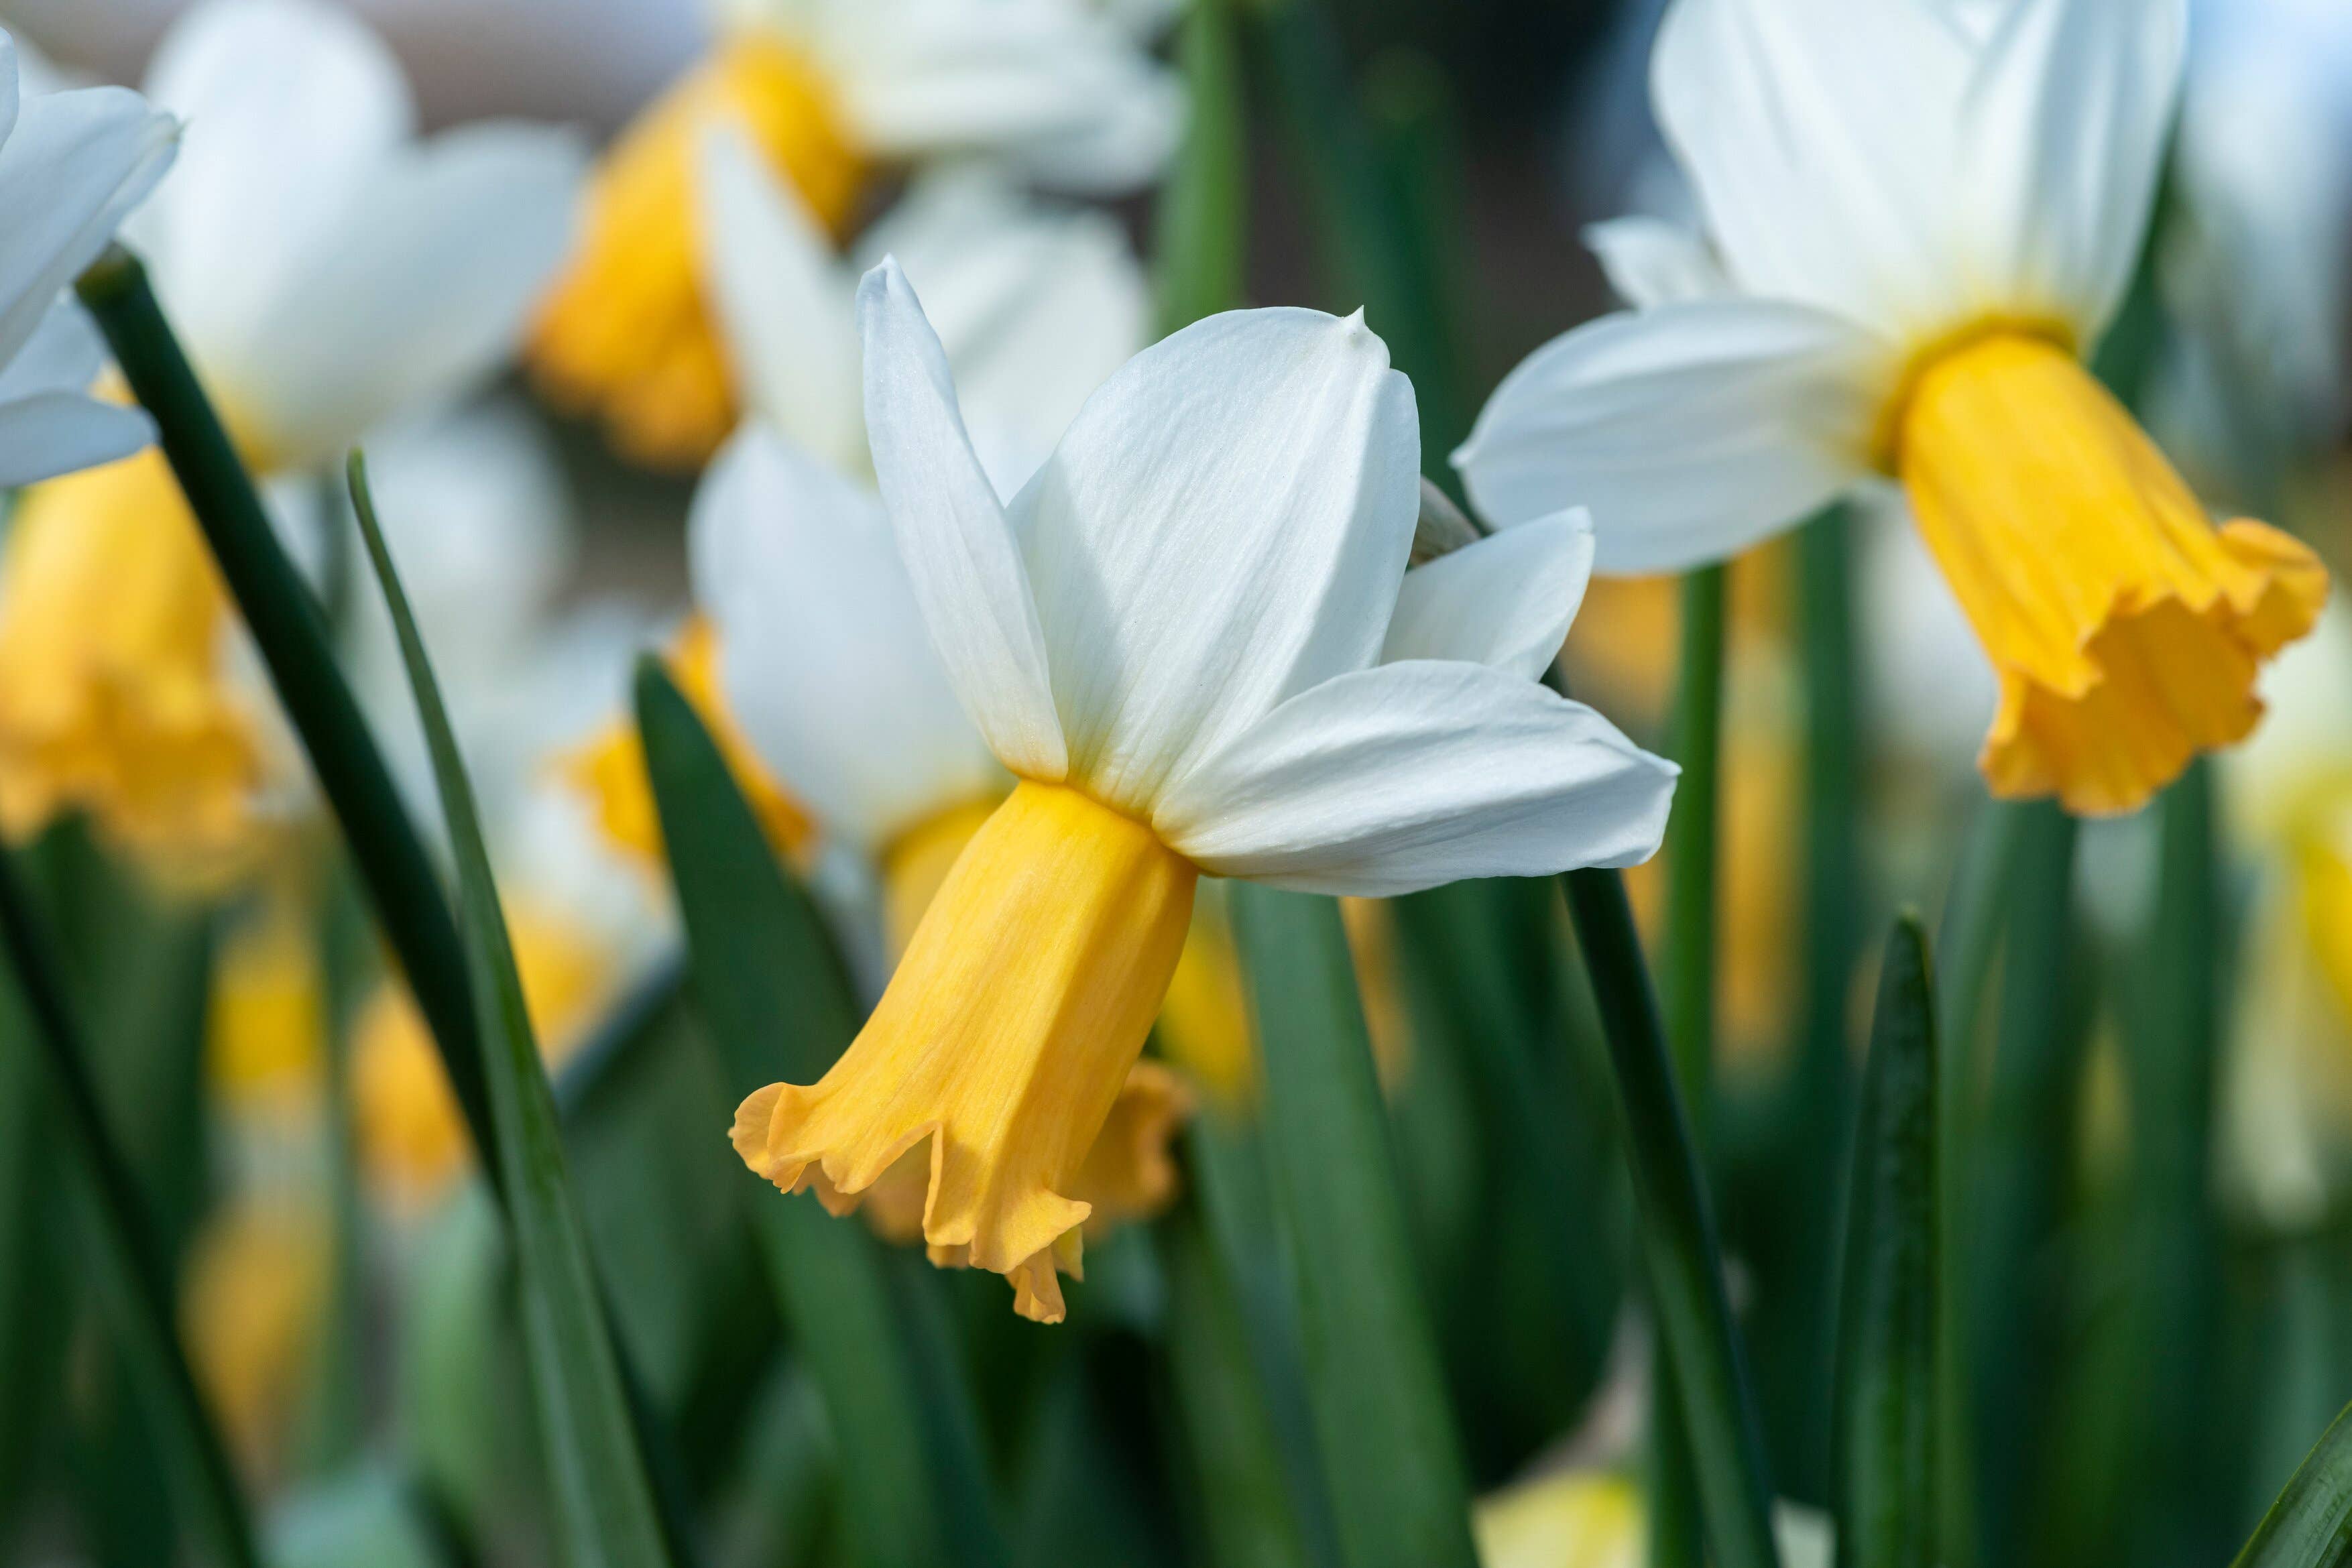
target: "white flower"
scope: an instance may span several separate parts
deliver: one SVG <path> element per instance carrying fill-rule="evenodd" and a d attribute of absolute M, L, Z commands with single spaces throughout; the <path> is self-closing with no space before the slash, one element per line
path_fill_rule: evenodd
<path fill-rule="evenodd" d="M 1706 219 L 1705 237 L 1647 224 L 1603 228 L 1596 243 L 1621 292 L 1643 308 L 1573 330 L 1534 354 L 1499 387 L 1456 459 L 1480 509 L 1506 525 L 1581 501 L 1600 518 L 1601 570 L 1660 572 L 1721 559 L 1796 522 L 1876 473 L 1901 478 L 1920 527 L 2002 677 L 2000 703 L 1980 763 L 1997 794 L 2059 796 L 2083 812 L 2135 809 L 2198 752 L 2240 740 L 2254 725 L 2253 668 L 2310 624 L 2326 586 L 2316 558 L 2275 530 L 2241 520 L 2218 529 L 2125 413 L 2078 366 L 2116 315 L 2140 252 L 2182 72 L 2186 0 L 1675 0 L 1657 41 L 1652 95 Z"/>
<path fill-rule="evenodd" d="M 988 467 L 1007 495 L 1034 470 L 1086 396 L 1144 342 L 1150 312 L 1149 288 L 1122 230 L 1107 214 L 1033 202 L 986 169 L 966 168 L 922 179 L 858 246 L 866 266 L 894 253 L 924 287 Z M 748 410 L 841 471 L 870 475 L 854 312 L 860 263 L 838 259 L 821 225 L 793 187 L 775 176 L 739 131 L 719 125 L 705 137 L 700 174 L 710 223 L 704 266 L 729 353 Z"/>
<path fill-rule="evenodd" d="M 919 612 L 966 716 L 1016 785 L 949 871 L 865 1030 L 817 1086 L 771 1085 L 739 1108 L 735 1146 L 763 1176 L 846 1207 L 915 1145 L 935 1138 L 922 1228 L 935 1259 L 1006 1272 L 1028 1316 L 1060 1316 L 1056 1272 L 1074 1270 L 1087 1206 L 1068 1195 L 1169 985 L 1202 873 L 1318 892 L 1391 894 L 1458 879 L 1636 862 L 1657 847 L 1675 770 L 1535 679 L 1561 643 L 1591 564 L 1590 533 L 1579 514 L 1539 520 L 1407 572 L 1419 498 L 1417 416 L 1411 388 L 1364 322 L 1296 309 L 1234 313 L 1202 321 L 1135 357 L 1089 398 L 1048 460 L 1008 504 L 998 497 L 966 433 L 944 351 L 899 267 L 886 260 L 861 286 L 866 414 L 882 494 Z"/>
<path fill-rule="evenodd" d="M 103 348 L 91 323 L 59 294 L 98 256 L 124 218 L 151 191 L 173 161 L 177 123 L 133 92 L 108 87 L 43 93 L 20 85 L 16 45 L 0 32 L 0 204 L 10 215 L 0 242 L 0 487 L 11 487 L 123 456 L 149 441 L 152 429 L 143 415 L 87 396 L 103 361 Z"/>

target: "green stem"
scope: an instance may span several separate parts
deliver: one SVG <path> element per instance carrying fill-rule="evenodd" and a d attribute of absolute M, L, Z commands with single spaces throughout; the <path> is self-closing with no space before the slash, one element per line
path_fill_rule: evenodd
<path fill-rule="evenodd" d="M 1614 1067 L 1642 1223 L 1643 1246 L 1664 1356 L 1679 1394 L 1707 1535 L 1717 1568 L 1778 1568 L 1779 1555 L 1771 1527 L 1771 1493 L 1753 1397 L 1726 1290 L 1716 1224 L 1622 878 L 1613 871 L 1587 868 L 1564 877 L 1568 901 L 1590 973 Z"/>
<path fill-rule="evenodd" d="M 1171 332 L 1209 315 L 1236 308 L 1244 299 L 1248 186 L 1247 142 L 1243 74 L 1233 12 L 1235 0 L 1192 0 L 1183 22 L 1178 54 L 1187 85 L 1190 119 L 1183 145 L 1160 199 L 1154 239 L 1163 330 Z"/>
<path fill-rule="evenodd" d="M 242 461 L 171 329 L 137 257 L 117 246 L 83 275 L 77 290 L 102 330 L 131 389 L 158 425 L 159 442 L 265 662 L 277 694 L 304 744 L 320 786 L 343 829 L 356 866 L 435 1039 L 478 1149 L 495 1148 L 463 945 L 425 847 L 340 667 L 317 601 L 283 549 Z M 500 1181 L 495 1159 L 482 1162 L 494 1185 Z"/>
<path fill-rule="evenodd" d="M 1692 572 L 1683 580 L 1680 682 L 1671 735 L 1682 771 L 1665 850 L 1669 885 L 1665 945 L 1662 961 L 1666 1031 L 1696 1137 L 1703 1148 L 1712 1116 L 1717 929 L 1719 764 L 1725 652 L 1727 567 L 1719 564 Z M 1703 1559 L 1697 1494 L 1673 1374 L 1662 1356 L 1652 1391 L 1652 1568 L 1697 1568 Z"/>
<path fill-rule="evenodd" d="M 84 1035 L 61 989 L 59 963 L 9 857 L 0 853 L 0 942 L 5 942 L 34 1026 L 29 1031 L 56 1086 L 56 1099 L 82 1165 L 103 1299 L 117 1318 L 127 1358 L 141 1373 L 140 1385 L 153 1395 L 200 1515 L 209 1526 L 215 1557 L 226 1568 L 258 1568 L 262 1560 L 228 1454 L 204 1406 L 176 1334 L 171 1274 L 129 1166 L 108 1128 L 90 1071 Z"/>

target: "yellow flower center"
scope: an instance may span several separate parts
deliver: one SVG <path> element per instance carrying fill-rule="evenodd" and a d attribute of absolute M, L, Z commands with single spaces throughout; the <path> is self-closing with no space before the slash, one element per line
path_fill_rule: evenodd
<path fill-rule="evenodd" d="M 21 839 L 62 810 L 87 809 L 120 841 L 193 864 L 228 858 L 244 849 L 249 801 L 265 771 L 254 715 L 226 680 L 220 653 L 229 604 L 202 537 L 163 455 L 154 451 L 34 486 L 18 506 L 0 570 L 0 829 Z"/>
<path fill-rule="evenodd" d="M 2326 569 L 2302 543 L 2261 523 L 2237 519 L 2216 529 L 2186 485 L 2122 407 L 2058 344 L 2020 331 L 1999 331 L 1962 341 L 1919 370 L 1901 407 L 1893 458 L 1927 540 L 1998 671 L 2002 695 L 1979 764 L 1995 794 L 2014 799 L 2053 794 L 2079 814 L 2135 810 L 2200 753 L 2244 738 L 2262 712 L 2252 689 L 2259 664 L 2313 626 L 2327 590 Z"/>
<path fill-rule="evenodd" d="M 771 842 L 782 855 L 796 854 L 809 843 L 814 830 L 806 813 L 776 784 L 759 761 L 725 702 L 719 679 L 719 643 L 709 622 L 698 616 L 688 622 L 667 658 L 670 673 L 711 734 Z M 609 842 L 648 871 L 658 872 L 664 862 L 664 850 L 641 737 L 633 720 L 616 717 L 560 763 L 561 774 L 593 805 L 599 827 Z"/>
<path fill-rule="evenodd" d="M 979 831 L 940 887 L 873 1016 L 839 1061 L 813 1087 L 774 1084 L 750 1096 L 737 1111 L 733 1144 L 749 1166 L 786 1191 L 814 1189 L 829 1208 L 844 1213 L 906 1153 L 929 1141 L 929 1180 L 920 1228 L 938 1262 L 976 1265 L 1011 1277 L 1022 1315 L 1050 1322 L 1064 1315 L 1057 1270 L 1077 1273 L 1088 1204 L 1072 1196 L 1169 986 L 1188 927 L 1198 872 L 1144 825 L 1067 787 L 1024 781 Z"/>
<path fill-rule="evenodd" d="M 432 1038 L 404 980 L 387 976 L 360 1012 L 352 1034 L 352 1110 L 360 1156 L 376 1190 L 394 1207 L 412 1213 L 430 1206 L 467 1166 L 469 1138 Z M 525 1000 L 542 1058 L 552 1068 L 561 1064 L 582 1041 L 583 1029 L 613 989 L 611 955 L 584 931 L 557 915 L 520 903 L 509 905 L 509 934 Z"/>
<path fill-rule="evenodd" d="M 730 371 L 702 291 L 702 215 L 697 191 L 699 139 L 706 128 L 723 119 L 740 128 L 837 237 L 845 233 L 866 180 L 867 164 L 851 139 L 827 84 L 803 56 L 771 38 L 749 35 L 733 37 L 646 110 L 613 145 L 589 191 L 582 246 L 543 307 L 528 351 L 541 385 L 557 402 L 601 418 L 620 450 L 648 464 L 691 469 L 708 458 L 733 427 L 736 408 Z"/>

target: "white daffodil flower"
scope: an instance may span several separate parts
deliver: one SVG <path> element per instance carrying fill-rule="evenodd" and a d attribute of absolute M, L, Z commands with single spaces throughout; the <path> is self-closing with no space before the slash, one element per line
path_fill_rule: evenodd
<path fill-rule="evenodd" d="M 61 292 L 97 256 L 129 213 L 151 192 L 173 161 L 178 124 L 133 91 L 103 88 L 47 92 L 20 78 L 17 46 L 0 32 L 0 202 L 11 214 L 6 236 L 0 239 L 0 488 L 13 487 L 127 455 L 152 438 L 145 415 L 89 396 L 105 354 L 93 325 Z"/>
<path fill-rule="evenodd" d="M 770 172 L 792 183 L 815 231 L 840 241 L 859 226 L 874 176 L 883 170 L 976 161 L 1068 191 L 1129 190 L 1153 177 L 1172 151 L 1181 123 L 1181 89 L 1131 32 L 1086 0 L 727 0 L 716 6 L 719 40 L 708 57 L 615 141 L 598 177 L 583 248 L 544 310 L 531 347 L 534 369 L 551 397 L 601 418 L 620 449 L 646 462 L 687 468 L 701 465 L 734 428 L 736 406 L 728 355 L 709 319 L 702 251 L 711 215 L 695 174 L 701 141 L 714 126 L 731 128 Z"/>
<path fill-rule="evenodd" d="M 2199 753 L 2242 740 L 2260 716 L 2252 682 L 2259 663 L 2309 629 L 2326 592 L 2325 569 L 2292 538 L 2249 520 L 2218 528 L 2126 413 L 2081 367 L 2119 309 L 2140 251 L 2182 76 L 2186 0 L 1675 0 L 1656 44 L 1652 96 L 1706 218 L 1704 237 L 1648 225 L 1604 230 L 1599 246 L 1620 290 L 1643 308 L 1588 325 L 1539 350 L 1504 382 L 1455 459 L 1481 511 L 1506 525 L 1584 501 L 1601 520 L 1600 569 L 1626 573 L 1679 570 L 1735 554 L 1877 475 L 1899 479 L 1922 532 L 2000 675 L 2000 697 L 1979 765 L 1998 795 L 2055 795 L 2077 812 L 2134 810 Z"/>
<path fill-rule="evenodd" d="M 584 158 L 568 133 L 517 124 L 482 124 L 418 141 L 408 89 L 389 52 L 362 25 L 316 0 L 215 0 L 193 9 L 163 41 L 149 75 L 149 95 L 190 123 L 176 175 L 125 230 L 144 254 L 154 286 L 248 465 L 278 490 L 289 522 L 317 505 L 314 473 L 381 423 L 456 399 L 512 351 L 531 301 L 565 251 Z M 268 709 L 205 546 L 161 455 L 152 453 L 32 489 L 16 515 L 0 610 L 0 799 L 18 832 L 68 806 L 89 808 L 116 836 L 170 858 L 234 859 L 248 837 L 257 794 L 283 778 L 271 757 Z"/>
<path fill-rule="evenodd" d="M 1591 559 L 1589 529 L 1575 514 L 1538 521 L 1407 572 L 1420 493 L 1412 391 L 1364 322 L 1295 308 L 1221 315 L 1136 356 L 1088 399 L 1047 462 L 1009 504 L 998 498 L 967 435 L 944 351 L 899 267 L 886 260 L 861 288 L 867 423 L 883 497 L 917 608 L 962 710 L 1015 787 L 946 873 L 866 1028 L 820 1084 L 762 1089 L 738 1110 L 736 1148 L 765 1177 L 846 1208 L 911 1149 L 931 1143 L 922 1230 L 935 1259 L 1007 1273 L 1024 1315 L 1059 1318 L 1058 1270 L 1075 1270 L 1088 1205 L 1069 1196 L 1171 981 L 1202 873 L 1328 893 L 1391 894 L 1460 878 L 1634 863 L 1655 851 L 1675 770 L 1535 679 L 1561 643 Z"/>
<path fill-rule="evenodd" d="M 711 224 L 704 268 L 745 408 L 845 475 L 870 476 L 854 308 L 859 275 L 885 255 L 895 255 L 924 289 L 991 476 L 1008 496 L 1035 469 L 1085 398 L 1145 341 L 1151 313 L 1149 286 L 1121 227 L 1105 213 L 1034 202 L 990 170 L 970 167 L 926 177 L 860 243 L 862 262 L 839 258 L 804 200 L 764 164 L 748 140 L 730 127 L 715 127 L 704 141 L 700 176 Z"/>

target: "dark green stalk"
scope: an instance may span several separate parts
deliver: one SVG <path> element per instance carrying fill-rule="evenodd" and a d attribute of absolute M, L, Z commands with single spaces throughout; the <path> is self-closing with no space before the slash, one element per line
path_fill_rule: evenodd
<path fill-rule="evenodd" d="M 0 931 L 33 1025 L 28 1032 L 48 1072 L 65 1130 L 75 1152 L 101 1301 L 114 1319 L 125 1356 L 174 1453 L 195 1514 L 205 1521 L 212 1556 L 224 1568 L 261 1568 L 256 1537 L 226 1448 L 205 1409 L 175 1333 L 174 1293 L 168 1266 L 129 1165 L 108 1127 L 90 1071 L 85 1036 L 65 996 L 58 962 L 9 856 L 0 853 Z"/>
<path fill-rule="evenodd" d="M 1899 920 L 1886 949 L 1855 1138 L 1834 1385 L 1835 1497 L 1840 1568 L 1938 1568 L 1937 1378 L 1940 1305 L 1937 1127 L 1938 1062 L 1930 965 L 1924 934 L 1915 918 Z"/>
<path fill-rule="evenodd" d="M 444 1064 L 478 1148 L 491 1149 L 488 1102 L 463 946 L 427 853 L 339 666 L 326 623 L 312 594 L 281 546 L 244 465 L 171 329 L 135 256 L 116 246 L 83 276 L 77 290 L 102 330 L 131 391 L 157 423 L 160 443 L 270 674 L 274 688 L 303 742 L 322 792 L 344 830 L 354 862 L 443 1057 Z M 483 1161 L 496 1184 L 496 1161 Z"/>
<path fill-rule="evenodd" d="M 1236 883 L 1232 905 L 1265 1058 L 1266 1135 L 1294 1255 L 1309 1388 L 1344 1555 L 1350 1568 L 1475 1568 L 1466 1476 L 1408 1238 L 1388 1125 L 1339 911 L 1333 900 Z"/>
<path fill-rule="evenodd" d="M 1641 1235 L 1662 1354 L 1677 1386 L 1712 1557 L 1719 1568 L 1778 1568 L 1779 1555 L 1771 1526 L 1772 1494 L 1753 1398 L 1725 1286 L 1716 1223 L 1622 878 L 1613 871 L 1589 869 L 1567 873 L 1564 885 L 1611 1050 L 1642 1221 Z"/>
<path fill-rule="evenodd" d="M 1717 564 L 1690 573 L 1683 581 L 1679 686 L 1672 726 L 1672 744 L 1682 770 L 1665 848 L 1669 886 L 1665 946 L 1662 962 L 1666 1030 L 1682 1090 L 1702 1152 L 1712 1116 L 1722 693 L 1725 672 L 1727 567 Z M 1704 1557 L 1697 1494 L 1672 1372 L 1662 1356 L 1652 1392 L 1652 1499 L 1649 1561 L 1654 1568 L 1699 1568 Z"/>
<path fill-rule="evenodd" d="M 1154 238 L 1162 329 L 1171 332 L 1209 315 L 1236 308 L 1244 302 L 1248 192 L 1247 132 L 1243 73 L 1234 14 L 1234 0 L 1192 0 L 1183 20 L 1178 56 L 1188 90 L 1189 114 L 1185 141 L 1160 198 Z"/>

